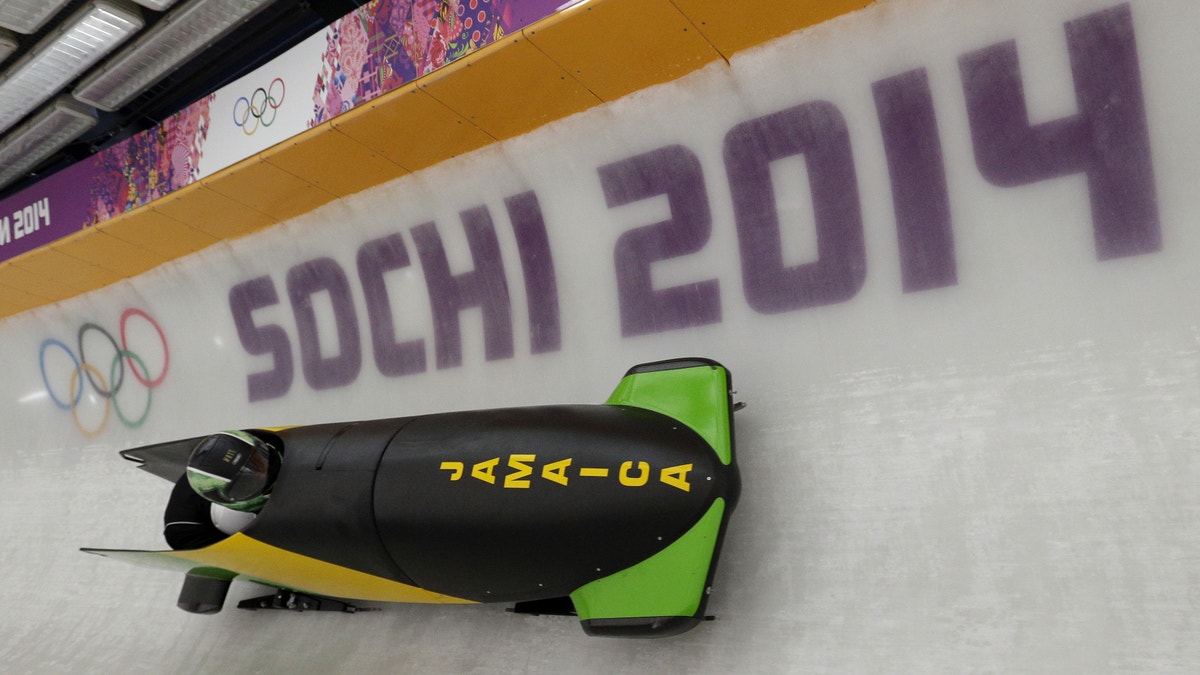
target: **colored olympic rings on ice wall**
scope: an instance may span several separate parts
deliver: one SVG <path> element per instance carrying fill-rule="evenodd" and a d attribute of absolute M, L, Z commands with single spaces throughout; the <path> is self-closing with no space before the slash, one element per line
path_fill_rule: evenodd
<path fill-rule="evenodd" d="M 127 428 L 139 428 L 149 416 L 153 390 L 164 382 L 169 368 L 170 354 L 166 337 L 159 323 L 143 310 L 129 307 L 120 316 L 119 339 L 99 324 L 88 322 L 78 328 L 74 347 L 53 337 L 43 340 L 40 347 L 39 362 L 42 379 L 50 399 L 59 409 L 70 412 L 77 428 L 86 438 L 95 438 L 105 429 L 112 411 Z M 134 317 L 148 323 L 161 343 L 161 369 L 153 374 L 141 352 L 135 351 L 130 344 L 129 322 Z M 118 394 L 132 385 L 146 389 L 146 401 L 139 415 L 134 416 L 122 407 Z M 80 413 L 85 393 L 89 388 L 103 403 L 103 412 L 98 424 L 92 419 L 87 427 Z M 60 351 L 70 359 L 70 377 L 64 372 L 53 373 L 59 376 L 53 383 L 47 368 L 48 356 Z M 95 352 L 96 337 L 92 338 L 93 350 L 86 352 L 85 339 L 92 332 L 111 346 L 112 358 L 104 357 L 98 362 Z M 153 349 L 153 343 L 136 346 Z"/>
<path fill-rule="evenodd" d="M 246 135 L 253 135 L 260 127 L 268 127 L 274 122 L 279 108 L 283 103 L 286 91 L 285 84 L 282 78 L 275 77 L 267 88 L 259 87 L 248 97 L 244 96 L 240 97 L 235 101 L 232 112 L 234 124 L 243 130 Z"/>

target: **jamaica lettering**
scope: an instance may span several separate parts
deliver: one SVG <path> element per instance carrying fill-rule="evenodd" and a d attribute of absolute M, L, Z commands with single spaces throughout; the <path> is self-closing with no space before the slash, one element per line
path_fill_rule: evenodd
<path fill-rule="evenodd" d="M 536 454 L 510 454 L 507 459 L 507 467 L 512 470 L 500 479 L 495 472 L 503 459 L 499 456 L 470 465 L 470 477 L 488 484 L 510 489 L 527 489 L 532 487 L 535 464 L 537 460 Z M 606 467 L 582 467 L 572 470 L 573 458 L 568 458 L 542 464 L 539 477 L 547 482 L 567 487 L 572 479 L 610 479 L 614 472 Z M 624 461 L 615 472 L 620 484 L 627 487 L 643 487 L 649 483 L 655 472 L 647 461 Z M 693 470 L 693 463 L 661 468 L 657 474 L 658 482 L 690 493 L 689 473 Z M 445 461 L 440 464 L 440 469 L 449 472 L 450 481 L 461 481 L 467 474 L 467 464 L 460 461 Z"/>

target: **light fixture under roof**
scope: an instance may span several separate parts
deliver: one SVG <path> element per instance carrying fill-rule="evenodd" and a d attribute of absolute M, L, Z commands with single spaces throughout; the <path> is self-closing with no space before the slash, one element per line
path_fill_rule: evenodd
<path fill-rule="evenodd" d="M 12 66 L 0 81 L 0 131 L 8 129 L 43 102 L 51 97 L 144 26 L 140 14 L 134 6 L 115 0 L 92 0 L 66 21 L 61 28 L 38 43 L 31 51 Z"/>
<path fill-rule="evenodd" d="M 0 26 L 25 34 L 33 34 L 39 29 L 54 15 L 68 4 L 70 0 L 0 0 Z"/>
<path fill-rule="evenodd" d="M 0 28 L 0 63 L 6 60 L 18 49 L 19 44 L 15 36 L 7 30 Z"/>
<path fill-rule="evenodd" d="M 98 122 L 95 110 L 76 101 L 67 95 L 62 95 L 9 134 L 0 140 L 0 187 L 6 186 L 23 175 L 85 132 Z"/>
<path fill-rule="evenodd" d="M 176 0 L 134 0 L 138 4 L 149 9 L 157 11 L 164 11 L 176 3 Z"/>
<path fill-rule="evenodd" d="M 115 55 L 80 82 L 73 92 L 76 98 L 103 110 L 115 111 L 261 10 L 275 0 L 192 0 L 180 8 L 171 12 L 135 41 Z"/>

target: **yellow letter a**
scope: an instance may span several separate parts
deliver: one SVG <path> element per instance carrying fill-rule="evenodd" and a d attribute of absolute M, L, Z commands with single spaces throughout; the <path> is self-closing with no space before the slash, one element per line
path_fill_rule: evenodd
<path fill-rule="evenodd" d="M 662 483 L 669 485 L 686 492 L 690 492 L 690 484 L 687 479 L 687 475 L 693 468 L 693 464 L 687 464 L 664 468 L 661 472 L 660 479 Z"/>
<path fill-rule="evenodd" d="M 541 474 L 542 478 L 552 481 L 564 486 L 568 485 L 568 479 L 566 471 L 572 462 L 571 458 L 566 459 L 546 464 L 543 468 Z"/>
<path fill-rule="evenodd" d="M 472 477 L 491 484 L 495 484 L 496 479 L 494 473 L 494 471 L 499 462 L 499 457 L 474 464 L 471 473 Z"/>

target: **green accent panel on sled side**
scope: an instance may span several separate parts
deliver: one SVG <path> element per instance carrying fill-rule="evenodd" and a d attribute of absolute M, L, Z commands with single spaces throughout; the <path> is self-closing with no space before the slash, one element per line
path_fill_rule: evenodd
<path fill-rule="evenodd" d="M 682 422 L 697 432 L 711 445 L 723 464 L 729 465 L 732 460 L 729 390 L 727 371 L 722 366 L 705 364 L 697 366 L 674 369 L 632 373 L 623 378 L 608 400 L 607 404 L 635 406 L 664 414 Z"/>
<path fill-rule="evenodd" d="M 194 574 L 216 579 L 232 579 L 239 574 L 222 568 L 205 565 L 186 558 L 187 551 L 159 551 L 116 549 L 80 548 L 83 552 L 124 561 L 140 566 Z"/>
<path fill-rule="evenodd" d="M 725 500 L 718 498 L 703 517 L 683 536 L 655 555 L 638 564 L 587 584 L 571 593 L 570 597 L 581 620 L 645 617 L 692 616 L 698 612 L 707 591 L 706 586 L 725 510 Z"/>

